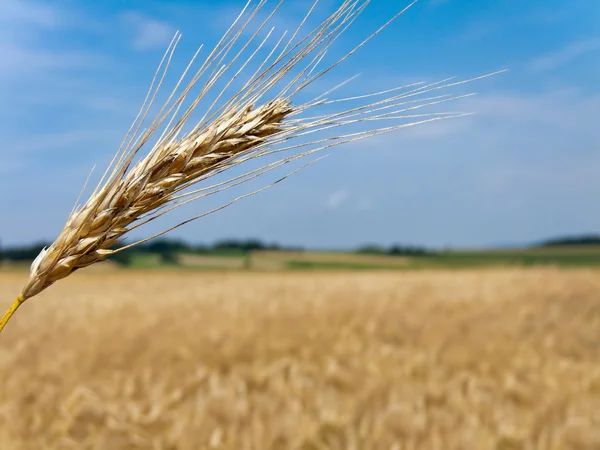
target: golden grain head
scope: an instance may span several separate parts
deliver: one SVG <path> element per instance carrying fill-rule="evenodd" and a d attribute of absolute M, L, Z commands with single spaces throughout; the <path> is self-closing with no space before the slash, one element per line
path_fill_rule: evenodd
<path fill-rule="evenodd" d="M 168 203 L 182 187 L 218 166 L 222 162 L 248 151 L 280 131 L 284 118 L 293 111 L 287 101 L 281 100 L 256 108 L 251 107 L 220 117 L 203 131 L 192 134 L 181 140 L 166 145 L 137 163 L 119 182 L 108 183 L 81 208 L 72 214 L 62 232 L 52 245 L 41 253 L 32 265 L 29 280 L 22 292 L 24 299 L 32 297 L 59 280 L 69 275 L 74 271 L 105 259 L 122 236 L 129 231 L 128 227 L 142 216 Z"/>

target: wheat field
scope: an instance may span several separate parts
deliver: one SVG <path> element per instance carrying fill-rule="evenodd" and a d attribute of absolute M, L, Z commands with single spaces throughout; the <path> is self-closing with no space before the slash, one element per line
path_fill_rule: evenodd
<path fill-rule="evenodd" d="M 79 272 L 24 305 L 3 333 L 0 345 L 1 402 L 0 407 L 0 449 L 304 449 L 600 449 L 600 274 L 597 270 L 541 268 L 460 271 L 328 273 L 239 273 L 94 270 Z M 8 303 L 24 282 L 25 273 L 0 273 L 0 295 Z"/>

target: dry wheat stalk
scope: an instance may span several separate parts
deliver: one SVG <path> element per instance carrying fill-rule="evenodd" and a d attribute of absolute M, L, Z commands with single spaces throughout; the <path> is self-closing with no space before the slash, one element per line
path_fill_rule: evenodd
<path fill-rule="evenodd" d="M 327 98 L 338 86 L 309 101 L 297 102 L 299 94 L 349 57 L 414 4 L 415 0 L 379 29 L 341 58 L 319 71 L 327 51 L 356 19 L 371 0 L 345 0 L 335 12 L 301 37 L 319 0 L 313 4 L 290 39 L 285 32 L 280 36 L 259 65 L 229 99 L 217 107 L 234 83 L 261 51 L 265 52 L 274 28 L 258 43 L 258 38 L 282 3 L 281 1 L 244 43 L 241 38 L 248 33 L 250 24 L 263 10 L 267 0 L 250 1 L 182 91 L 178 92 L 194 61 L 194 57 L 154 120 L 142 131 L 142 126 L 161 86 L 180 36 L 176 34 L 156 73 L 143 106 L 109 167 L 86 203 L 72 211 L 63 230 L 49 248 L 43 250 L 32 264 L 29 279 L 15 302 L 0 322 L 0 331 L 22 303 L 76 270 L 103 260 L 115 252 L 146 241 L 222 208 L 257 191 L 246 194 L 221 207 L 192 218 L 152 237 L 115 250 L 115 246 L 127 233 L 184 204 L 246 182 L 288 163 L 329 147 L 402 128 L 432 121 L 462 116 L 464 113 L 417 113 L 419 109 L 464 97 L 437 93 L 437 91 L 473 80 L 454 82 L 450 79 L 430 84 L 421 83 L 350 98 L 332 99 Z M 217 184 L 190 191 L 185 189 L 248 160 L 302 148 L 299 153 Z M 199 105 L 223 78 L 226 82 L 192 130 L 184 133 L 183 128 Z M 386 120 L 392 124 L 351 133 L 337 133 L 337 128 Z M 165 121 L 166 125 L 155 144 L 142 159 L 134 161 L 137 154 Z M 194 87 L 202 86 L 182 115 L 178 113 Z M 327 109 L 354 102 L 358 104 L 332 112 Z M 309 116 L 307 112 L 319 109 L 323 112 Z M 324 137 L 312 138 L 313 133 L 323 133 Z M 328 130 L 336 131 L 332 137 L 327 135 Z"/>

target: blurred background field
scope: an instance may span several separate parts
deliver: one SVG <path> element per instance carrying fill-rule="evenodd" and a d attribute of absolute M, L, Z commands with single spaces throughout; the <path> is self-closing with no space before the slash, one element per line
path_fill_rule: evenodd
<path fill-rule="evenodd" d="M 122 269 L 107 266 L 77 273 L 25 305 L 4 332 L 0 355 L 1 396 L 0 421 L 0 449 L 443 449 L 591 449 L 600 447 L 600 272 L 596 268 L 514 267 L 455 270 L 281 271 Z M 17 269 L 0 272 L 0 294 L 6 307 L 26 275 Z"/>

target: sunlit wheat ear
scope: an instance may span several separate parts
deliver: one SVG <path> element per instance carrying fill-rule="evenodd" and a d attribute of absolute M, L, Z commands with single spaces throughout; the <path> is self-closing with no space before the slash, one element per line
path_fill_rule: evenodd
<path fill-rule="evenodd" d="M 86 203 L 74 209 L 56 240 L 39 254 L 31 266 L 29 279 L 18 298 L 0 322 L 0 330 L 23 302 L 79 269 L 101 261 L 116 252 L 148 240 L 227 206 L 242 198 L 256 193 L 282 180 L 285 176 L 259 190 L 247 193 L 216 209 L 200 214 L 156 235 L 115 250 L 115 246 L 129 232 L 184 204 L 246 182 L 291 162 L 330 147 L 414 125 L 466 115 L 459 112 L 431 112 L 426 109 L 464 96 L 453 96 L 440 91 L 474 80 L 456 81 L 449 79 L 429 84 L 421 83 L 345 98 L 329 98 L 343 83 L 310 100 L 301 99 L 302 93 L 362 47 L 417 1 L 412 2 L 389 21 L 332 64 L 323 67 L 326 52 L 355 21 L 371 0 L 344 0 L 338 9 L 311 29 L 308 25 L 319 1 L 314 3 L 291 36 L 285 32 L 274 38 L 274 28 L 265 28 L 282 2 L 267 14 L 262 14 L 267 0 L 250 0 L 229 29 L 186 84 L 184 84 L 198 53 L 193 58 L 155 118 L 144 127 L 150 109 L 163 82 L 180 35 L 176 34 L 160 64 L 141 109 L 109 167 Z M 286 152 L 283 158 L 220 183 L 193 190 L 187 188 L 252 159 Z M 185 134 L 182 127 L 192 121 L 191 114 L 204 102 L 204 113 Z M 135 158 L 153 135 L 158 138 L 142 158 Z M 358 131 L 352 125 L 380 123 L 388 123 Z M 258 20 L 257 27 L 251 32 L 250 24 Z M 183 110 L 183 103 L 189 99 L 191 104 Z M 218 81 L 225 85 L 215 92 Z M 233 87 L 242 80 L 241 87 Z"/>

